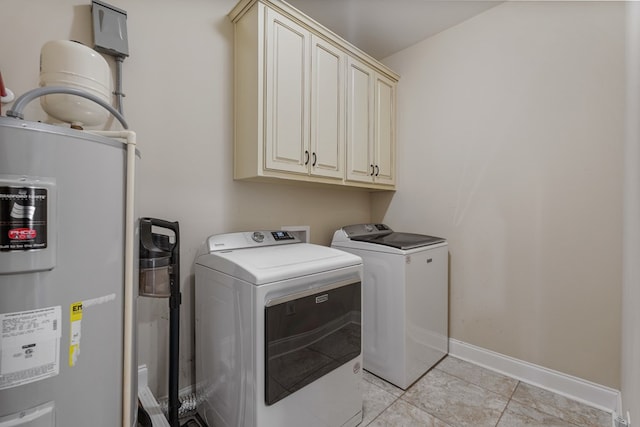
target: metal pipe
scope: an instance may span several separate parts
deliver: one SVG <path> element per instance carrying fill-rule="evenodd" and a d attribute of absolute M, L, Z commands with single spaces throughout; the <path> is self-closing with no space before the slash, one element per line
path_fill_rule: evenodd
<path fill-rule="evenodd" d="M 124 60 L 124 56 L 115 56 L 116 66 L 116 71 L 115 75 L 116 79 L 116 88 L 114 93 L 116 97 L 116 105 L 117 109 L 120 113 L 120 114 L 124 115 L 123 110 L 123 97 L 125 96 L 122 92 L 122 64 Z"/>
<path fill-rule="evenodd" d="M 137 409 L 134 404 L 137 399 L 137 386 L 135 391 L 133 385 L 137 383 L 134 377 L 135 362 L 137 350 L 135 340 L 136 317 L 135 315 L 137 290 L 135 286 L 135 274 L 136 267 L 135 262 L 135 206 L 134 202 L 136 134 L 132 131 L 89 131 L 90 133 L 109 137 L 126 139 L 127 147 L 125 213 L 125 266 L 124 289 L 124 323 L 123 364 L 123 406 L 122 427 L 134 426 L 136 423 Z"/>
<path fill-rule="evenodd" d="M 79 96 L 90 100 L 98 104 L 109 111 L 121 124 L 126 129 L 128 129 L 128 125 L 123 116 L 119 112 L 106 102 L 100 98 L 90 93 L 78 89 L 61 86 L 49 86 L 30 90 L 22 95 L 15 101 L 11 110 L 7 111 L 7 116 L 21 119 L 25 119 L 22 111 L 27 104 L 40 97 L 51 94 L 67 94 Z"/>

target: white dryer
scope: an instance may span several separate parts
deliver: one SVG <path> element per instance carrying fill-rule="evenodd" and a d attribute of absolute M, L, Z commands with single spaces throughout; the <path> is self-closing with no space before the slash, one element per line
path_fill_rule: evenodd
<path fill-rule="evenodd" d="M 212 427 L 349 427 L 358 425 L 362 419 L 361 287 L 362 263 L 359 257 L 334 249 L 302 242 L 287 231 L 258 231 L 217 235 L 207 238 L 204 254 L 197 257 L 195 266 L 196 340 L 196 377 L 199 415 Z"/>
<path fill-rule="evenodd" d="M 363 283 L 363 361 L 365 369 L 403 389 L 407 388 L 448 353 L 448 246 L 445 239 L 427 235 L 395 232 L 383 224 L 357 224 L 343 227 L 334 233 L 332 247 L 358 255 L 363 259 L 364 270 Z"/>

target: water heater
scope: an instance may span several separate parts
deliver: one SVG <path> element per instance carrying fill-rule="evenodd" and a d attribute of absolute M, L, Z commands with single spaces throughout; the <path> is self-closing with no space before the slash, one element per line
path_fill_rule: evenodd
<path fill-rule="evenodd" d="M 0 116 L 0 273 L 0 427 L 95 427 L 134 426 L 135 418 L 127 419 L 127 406 L 135 407 L 137 383 L 127 384 L 126 366 L 136 366 L 134 359 L 128 361 L 125 350 L 125 287 L 126 205 L 127 150 L 125 142 L 72 129 Z"/>

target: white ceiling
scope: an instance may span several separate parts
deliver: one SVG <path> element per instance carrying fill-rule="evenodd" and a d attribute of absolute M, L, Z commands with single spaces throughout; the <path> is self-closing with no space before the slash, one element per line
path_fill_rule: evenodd
<path fill-rule="evenodd" d="M 290 4 L 375 58 L 380 59 L 399 51 L 443 30 L 453 26 L 498 4 L 503 1 L 466 0 L 287 0 Z"/>

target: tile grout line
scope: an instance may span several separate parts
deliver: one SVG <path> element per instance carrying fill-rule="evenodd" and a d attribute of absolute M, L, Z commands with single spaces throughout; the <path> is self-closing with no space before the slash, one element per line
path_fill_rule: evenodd
<path fill-rule="evenodd" d="M 517 389 L 521 384 L 530 385 L 530 384 L 524 381 L 518 380 L 518 383 L 514 389 L 509 399 L 507 406 L 513 401 L 522 406 L 532 409 L 548 416 L 550 416 L 567 424 L 578 427 L 581 427 L 581 425 L 576 423 L 572 420 L 568 420 L 560 416 L 555 415 L 548 412 L 549 411 L 542 410 L 542 408 L 532 406 L 524 402 L 519 401 L 518 399 L 514 399 L 513 395 L 514 396 Z M 501 419 L 504 414 L 504 410 L 500 418 Z M 505 409 L 506 412 L 506 406 Z"/>
<path fill-rule="evenodd" d="M 454 427 L 448 422 L 442 419 L 436 415 L 424 409 L 417 406 L 411 402 L 404 399 L 401 399 L 404 403 L 417 409 L 420 411 L 425 413 L 441 422 L 447 426 Z M 400 398 L 401 397 L 397 398 L 400 399 Z"/>
<path fill-rule="evenodd" d="M 366 425 L 368 426 L 370 425 L 383 414 L 398 400 L 401 398 L 397 396 L 394 396 L 395 399 L 379 413 Z M 366 426 L 362 426 L 365 427 L 367 427 Z"/>
<path fill-rule="evenodd" d="M 495 425 L 495 427 L 497 427 L 502 419 L 508 407 L 512 400 L 516 390 L 521 382 L 520 380 L 517 380 L 516 386 L 513 389 L 509 396 L 508 400 L 497 421 Z"/>
<path fill-rule="evenodd" d="M 443 370 L 437 368 L 433 368 L 444 374 L 450 376 L 466 383 L 470 385 L 478 388 L 502 398 L 507 398 L 507 396 L 470 381 L 469 380 Z M 511 397 L 515 391 L 515 387 L 507 399 L 510 401 Z M 520 380 L 516 380 L 519 384 Z M 516 387 L 517 389 L 517 384 Z"/>
<path fill-rule="evenodd" d="M 424 374 L 423 376 L 414 383 L 414 385 L 424 377 L 431 371 L 436 370 L 445 375 L 465 383 L 469 386 L 472 386 L 502 398 L 507 397 L 494 391 L 481 386 L 470 381 L 466 379 L 450 373 L 438 368 L 435 366 Z M 402 399 L 403 402 L 427 414 L 441 422 L 447 426 L 452 427 L 456 427 L 443 419 L 424 408 L 419 407 L 412 402 L 405 399 Z M 406 389 L 400 397 L 401 399 L 410 389 Z M 511 396 L 515 391 L 515 387 L 510 395 Z M 507 403 L 507 406 L 510 400 L 510 396 Z M 498 419 L 500 419 L 504 410 L 503 411 Z M 412 385 L 410 388 L 414 386 Z"/>
<path fill-rule="evenodd" d="M 558 407 L 563 415 L 556 414 L 551 411 L 538 406 L 535 401 L 526 400 L 522 401 L 517 391 L 523 387 L 530 386 L 536 388 L 536 386 L 504 374 L 496 373 L 499 375 L 515 381 L 515 383 L 510 391 L 500 387 L 496 389 L 487 387 L 493 387 L 493 383 L 486 383 L 480 378 L 474 378 L 479 381 L 473 381 L 469 378 L 464 376 L 464 372 L 454 370 L 450 372 L 435 365 L 433 368 L 425 373 L 413 384 L 405 390 L 399 389 L 400 393 L 396 394 L 371 381 L 364 379 L 370 384 L 393 396 L 393 400 L 368 423 L 367 427 L 373 423 L 389 410 L 394 405 L 398 404 L 398 400 L 412 408 L 419 411 L 416 416 L 420 413 L 427 415 L 449 427 L 456 427 L 429 410 L 418 405 L 419 401 L 415 403 L 406 399 L 405 398 L 408 392 L 431 371 L 435 371 L 441 374 L 457 380 L 461 381 L 469 386 L 497 396 L 502 400 L 506 399 L 506 404 L 500 412 L 495 423 L 494 427 L 499 426 L 503 419 L 507 422 L 510 417 L 504 418 L 506 413 L 512 403 L 513 403 L 553 418 L 569 426 L 577 427 L 581 425 L 570 416 L 565 418 L 565 412 L 562 408 Z M 393 385 L 385 380 L 372 374 L 377 378 L 381 380 L 383 384 Z M 526 416 L 524 412 L 520 415 Z M 498 392 L 499 389 L 504 392 Z M 520 410 L 515 412 L 519 414 Z"/>
<path fill-rule="evenodd" d="M 478 384 L 467 379 L 439 368 L 437 366 L 433 368 L 443 373 L 481 388 L 485 390 L 498 395 L 499 396 L 508 397 L 494 390 L 492 390 L 480 384 Z M 515 378 L 500 373 L 492 370 L 486 370 L 492 373 L 505 378 L 517 381 L 516 382 L 516 387 L 510 392 L 509 397 L 509 401 L 515 390 L 520 381 Z"/>
<path fill-rule="evenodd" d="M 400 399 L 400 396 L 397 396 L 393 394 L 392 395 L 394 398 L 392 402 L 388 405 L 377 415 L 370 421 L 367 424 L 368 427 L 370 425 L 389 409 L 395 403 Z M 386 393 L 388 393 L 387 391 L 383 390 L 379 387 L 373 383 L 369 383 L 378 388 Z M 362 426 L 365 427 L 367 427 L 366 426 Z"/>
<path fill-rule="evenodd" d="M 450 424 L 436 415 L 424 409 L 417 406 L 411 402 L 403 398 L 409 390 L 411 388 L 419 381 L 428 374 L 429 370 L 419 378 L 410 386 L 405 390 L 398 388 L 401 390 L 401 394 L 397 396 L 394 394 L 388 392 L 382 388 L 372 382 L 367 380 L 363 376 L 363 379 L 374 386 L 379 388 L 384 391 L 394 396 L 394 400 L 366 425 L 368 426 L 374 423 L 376 419 L 380 417 L 394 404 L 399 400 L 408 405 L 430 416 L 439 421 L 445 425 L 449 427 L 455 427 Z M 387 382 L 383 378 L 377 377 L 384 381 Z M 438 369 L 434 367 L 433 369 Z"/>
<path fill-rule="evenodd" d="M 536 407 L 531 406 L 514 398 L 515 392 L 521 384 L 531 385 L 528 383 L 503 374 L 497 373 L 498 374 L 516 380 L 516 385 L 510 393 L 506 405 L 497 421 L 496 426 L 497 427 L 507 408 L 512 401 L 524 406 L 535 410 L 547 415 L 558 419 L 568 424 L 578 427 L 581 425 L 575 423 L 573 420 L 568 420 L 563 417 L 558 416 Z M 498 395 L 499 396 L 508 397 L 505 395 L 503 395 L 487 388 L 479 384 L 472 382 L 467 379 L 439 368 L 437 366 L 433 368 L 445 374 L 446 374 L 487 391 Z"/>
<path fill-rule="evenodd" d="M 383 410 L 378 413 L 371 421 L 367 423 L 365 427 L 370 425 L 386 411 L 398 400 L 407 392 L 403 390 L 399 397 L 394 394 L 389 392 L 383 388 L 376 384 L 367 380 L 363 375 L 362 380 L 367 382 L 371 385 L 381 390 L 381 391 L 390 395 L 394 398 L 389 405 L 385 406 Z M 377 377 L 389 384 L 390 384 L 381 378 L 376 376 Z M 374 375 L 376 374 L 371 374 Z"/>
<path fill-rule="evenodd" d="M 362 380 L 366 381 L 368 383 L 393 396 L 396 398 L 399 398 L 406 393 L 406 390 L 401 390 L 403 389 L 397 388 L 401 391 L 400 395 L 397 395 L 386 390 L 382 387 L 375 383 L 366 379 L 363 376 Z M 394 385 L 379 377 L 376 378 L 378 378 L 386 383 L 391 385 L 395 387 Z"/>
<path fill-rule="evenodd" d="M 474 386 L 487 392 L 494 394 L 499 397 L 507 398 L 505 406 L 501 412 L 496 422 L 495 426 L 497 427 L 508 406 L 511 401 L 516 389 L 520 383 L 520 381 L 516 379 L 516 385 L 513 389 L 508 396 L 499 393 L 474 382 L 472 382 L 467 379 L 441 369 L 437 367 L 432 368 L 442 373 L 450 376 L 466 383 L 469 385 Z M 426 412 L 444 422 L 444 421 L 427 411 Z M 450 425 L 446 421 L 445 424 Z M 512 378 L 511 376 L 506 378 Z"/>

